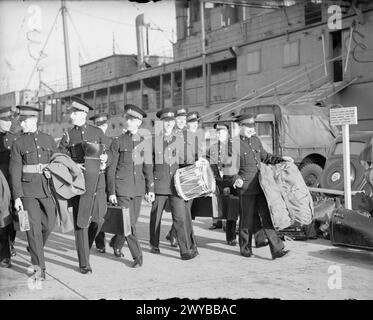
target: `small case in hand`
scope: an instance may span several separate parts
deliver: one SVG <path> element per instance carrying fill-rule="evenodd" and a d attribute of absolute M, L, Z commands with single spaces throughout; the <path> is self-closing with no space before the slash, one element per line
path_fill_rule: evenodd
<path fill-rule="evenodd" d="M 28 215 L 28 211 L 24 210 L 21 210 L 17 211 L 19 226 L 20 231 L 29 231 L 30 229 L 30 227 Z"/>

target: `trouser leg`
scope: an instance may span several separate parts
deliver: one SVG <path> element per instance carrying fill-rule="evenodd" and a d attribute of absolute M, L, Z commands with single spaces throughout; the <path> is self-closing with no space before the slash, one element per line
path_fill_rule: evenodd
<path fill-rule="evenodd" d="M 192 221 L 191 210 L 193 199 L 192 200 L 186 201 L 184 201 L 185 208 L 186 212 L 185 219 L 185 227 L 187 235 L 187 239 L 188 247 L 189 248 L 192 250 L 197 250 L 197 245 L 196 240 L 194 234 Z"/>
<path fill-rule="evenodd" d="M 226 220 L 226 239 L 227 241 L 231 241 L 236 239 L 236 220 Z"/>
<path fill-rule="evenodd" d="M 10 224 L 2 228 L 0 228 L 0 261 L 2 261 L 4 259 L 8 259 L 11 257 L 10 248 L 10 225 L 13 223 L 10 223 Z"/>
<path fill-rule="evenodd" d="M 39 203 L 38 199 L 32 198 L 23 198 L 22 201 L 24 208 L 28 213 L 30 228 L 26 233 L 28 241 L 28 245 L 31 258 L 31 262 L 33 266 L 38 266 L 42 269 L 45 269 L 45 262 L 44 258 L 43 245 L 42 218 L 42 210 Z"/>
<path fill-rule="evenodd" d="M 256 203 L 256 196 L 246 195 L 242 195 L 240 198 L 240 214 L 239 237 L 239 241 L 240 249 L 241 253 L 247 253 L 251 251 L 252 243 L 253 224 L 254 214 Z"/>
<path fill-rule="evenodd" d="M 49 236 L 53 230 L 56 222 L 56 208 L 54 202 L 51 198 L 40 198 L 42 199 L 38 199 L 42 210 L 41 222 L 42 226 L 43 241 L 43 245 L 44 247 L 46 243 Z"/>
<path fill-rule="evenodd" d="M 171 208 L 171 212 L 173 221 L 173 225 L 175 229 L 175 234 L 179 245 L 180 255 L 187 254 L 191 252 L 192 248 L 191 244 L 188 240 L 189 236 L 186 226 L 187 214 L 185 202 L 181 197 L 171 195 L 169 197 Z"/>
<path fill-rule="evenodd" d="M 99 235 L 100 226 L 99 224 L 95 222 L 91 222 L 88 228 L 88 238 L 89 248 L 91 249 L 92 246 L 94 241 L 97 239 L 98 233 Z M 97 241 L 96 243 L 96 248 L 97 246 Z"/>
<path fill-rule="evenodd" d="M 125 237 L 121 235 L 117 235 L 116 240 L 115 247 L 121 250 L 126 239 L 131 254 L 134 259 L 142 255 L 142 251 L 139 243 L 136 236 L 136 224 L 141 208 L 142 196 L 133 198 L 127 197 L 118 197 L 118 202 L 119 206 L 130 209 L 129 210 L 131 222 L 131 233 L 129 236 Z"/>
<path fill-rule="evenodd" d="M 149 232 L 150 236 L 150 244 L 152 247 L 159 248 L 159 244 L 161 225 L 161 220 L 163 212 L 168 196 L 166 195 L 155 195 L 155 200 L 152 204 L 152 206 L 150 216 Z"/>
<path fill-rule="evenodd" d="M 278 236 L 275 230 L 271 219 L 267 201 L 263 193 L 257 196 L 257 212 L 260 218 L 261 223 L 264 231 L 268 239 L 269 244 L 272 255 L 280 251 L 285 247 L 282 241 Z"/>
<path fill-rule="evenodd" d="M 95 238 L 95 245 L 97 249 L 104 249 L 105 247 L 105 232 L 100 231 Z"/>
<path fill-rule="evenodd" d="M 9 239 L 12 245 L 13 244 L 14 244 L 16 236 L 16 230 L 15 230 L 12 222 L 9 226 Z"/>
<path fill-rule="evenodd" d="M 81 228 L 77 225 L 77 221 L 79 204 L 80 197 L 78 196 L 71 199 L 73 210 L 74 230 L 75 240 L 77 252 L 79 263 L 79 267 L 82 268 L 86 267 L 90 267 L 89 258 L 89 245 L 88 232 L 88 228 Z"/>

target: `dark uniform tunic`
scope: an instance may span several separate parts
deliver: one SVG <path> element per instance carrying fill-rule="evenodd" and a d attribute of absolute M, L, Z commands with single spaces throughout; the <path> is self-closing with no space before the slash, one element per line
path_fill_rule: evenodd
<path fill-rule="evenodd" d="M 155 200 L 152 205 L 150 220 L 150 245 L 155 248 L 159 248 L 159 241 L 162 215 L 167 201 L 169 201 L 176 237 L 178 241 L 181 256 L 192 253 L 192 244 L 187 233 L 186 222 L 188 218 L 185 202 L 177 193 L 174 184 L 174 175 L 179 166 L 184 147 L 184 142 L 181 136 L 177 133 L 173 133 L 168 137 L 160 135 L 155 138 L 153 143 L 154 149 L 153 153 L 154 163 L 154 174 Z"/>
<path fill-rule="evenodd" d="M 176 130 L 176 133 L 182 136 L 184 140 L 184 153 L 181 159 L 180 167 L 183 167 L 193 165 L 200 157 L 205 156 L 205 142 L 203 130 L 197 130 L 196 132 L 192 132 L 189 130 L 186 129 L 182 130 Z M 194 218 L 192 212 L 193 199 L 185 202 L 186 207 L 189 218 L 187 218 L 186 223 L 188 238 L 192 243 L 193 250 L 197 250 L 197 246 L 194 234 L 192 222 Z M 174 226 L 172 226 L 170 232 L 169 231 L 170 238 L 176 238 L 176 234 Z"/>
<path fill-rule="evenodd" d="M 105 146 L 106 151 L 107 149 L 108 155 L 108 159 L 106 167 L 107 169 L 112 159 L 110 152 L 110 147 L 113 140 L 114 139 L 105 135 L 103 140 L 102 141 L 102 142 Z M 105 232 L 100 231 L 95 238 L 95 242 L 96 248 L 100 249 L 104 249 L 105 247 Z M 92 239 L 92 238 L 97 232 L 98 226 L 97 224 L 91 223 L 89 230 L 89 238 Z M 107 179 L 107 170 L 106 168 L 105 175 L 105 179 Z M 107 190 L 107 183 L 106 185 L 106 192 Z M 90 244 L 91 248 L 92 244 Z"/>
<path fill-rule="evenodd" d="M 240 247 L 241 253 L 245 253 L 251 250 L 252 235 L 254 231 L 254 219 L 256 214 L 259 218 L 270 245 L 271 253 L 274 254 L 282 250 L 284 246 L 282 242 L 277 235 L 272 224 L 267 202 L 262 189 L 259 183 L 259 174 L 260 162 L 267 164 L 275 164 L 284 161 L 281 157 L 277 157 L 265 151 L 259 138 L 255 136 L 248 138 L 241 136 L 240 141 L 240 165 L 238 174 L 232 180 L 233 184 L 237 178 L 243 179 L 243 187 L 237 189 L 240 196 Z"/>
<path fill-rule="evenodd" d="M 72 197 L 71 204 L 73 208 L 74 225 L 77 250 L 80 268 L 90 267 L 89 260 L 89 249 L 93 242 L 96 235 L 92 233 L 88 237 L 88 228 L 92 222 L 98 225 L 96 232 L 100 230 L 103 223 L 103 218 L 106 213 L 107 207 L 105 188 L 105 176 L 103 171 L 99 170 L 96 162 L 99 160 L 91 160 L 87 162 L 84 157 L 84 153 L 81 146 L 82 142 L 88 142 L 100 144 L 104 144 L 105 137 L 101 129 L 93 125 L 85 124 L 82 126 L 75 126 L 69 130 L 67 134 L 65 133 L 59 145 L 59 151 L 68 154 L 76 163 L 85 164 L 85 168 L 84 173 L 86 185 L 86 193 L 80 196 Z M 94 161 L 95 163 L 89 162 Z"/>
<path fill-rule="evenodd" d="M 36 132 L 22 134 L 13 144 L 11 150 L 11 159 L 9 167 L 12 195 L 14 200 L 21 198 L 24 209 L 28 211 L 30 225 L 30 229 L 27 234 L 32 265 L 39 265 L 41 269 L 45 269 L 45 264 L 43 248 L 49 235 L 54 227 L 56 219 L 56 207 L 49 188 L 49 182 L 41 170 L 42 166 L 48 164 L 53 153 L 56 152 L 56 144 L 54 140 L 50 135 L 37 131 Z M 26 166 L 33 165 L 32 169 L 26 170 Z M 40 165 L 38 171 L 35 165 Z"/>
<path fill-rule="evenodd" d="M 239 212 L 239 203 L 238 196 L 235 189 L 231 185 L 231 181 L 234 174 L 237 174 L 238 168 L 237 154 L 232 152 L 232 146 L 227 143 L 223 143 L 219 141 L 212 144 L 209 149 L 207 155 L 212 171 L 213 171 L 217 186 L 217 196 L 219 207 L 222 211 L 222 215 L 226 216 L 226 240 L 231 241 L 236 239 L 236 223 Z M 223 196 L 223 191 L 226 187 L 230 189 L 230 197 Z"/>
<path fill-rule="evenodd" d="M 9 166 L 11 147 L 13 143 L 20 135 L 15 133 L 9 132 L 0 132 L 0 169 L 4 175 L 9 184 L 10 183 L 9 170 Z M 10 250 L 10 244 L 14 241 L 16 233 L 11 222 L 9 224 L 0 229 L 0 261 L 6 258 L 10 258 L 11 253 Z M 1 221 L 0 225 L 2 225 Z"/>
<path fill-rule="evenodd" d="M 151 138 L 146 139 L 138 134 L 133 135 L 128 131 L 113 140 L 110 150 L 112 155 L 112 161 L 107 171 L 108 194 L 117 196 L 118 204 L 122 207 L 129 208 L 131 223 L 132 233 L 127 237 L 119 235 L 114 236 L 112 240 L 113 248 L 121 250 L 126 239 L 128 246 L 134 259 L 142 255 L 141 248 L 136 237 L 136 225 L 140 212 L 142 199 L 146 192 L 154 192 Z"/>

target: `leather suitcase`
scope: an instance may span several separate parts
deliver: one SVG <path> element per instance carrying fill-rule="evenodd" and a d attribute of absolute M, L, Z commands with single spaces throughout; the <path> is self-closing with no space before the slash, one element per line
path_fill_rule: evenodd
<path fill-rule="evenodd" d="M 104 232 L 119 235 L 123 235 L 127 236 L 131 231 L 131 227 L 129 219 L 129 214 L 124 216 L 123 207 L 118 206 L 107 205 L 107 212 L 104 218 L 104 222 L 101 231 Z M 129 209 L 124 209 L 127 210 Z"/>
<path fill-rule="evenodd" d="M 333 245 L 338 246 L 345 246 L 369 250 L 373 250 L 373 217 L 369 217 L 369 213 L 363 214 L 353 210 L 344 209 L 340 209 L 333 213 L 331 221 L 331 233 L 330 237 Z"/>

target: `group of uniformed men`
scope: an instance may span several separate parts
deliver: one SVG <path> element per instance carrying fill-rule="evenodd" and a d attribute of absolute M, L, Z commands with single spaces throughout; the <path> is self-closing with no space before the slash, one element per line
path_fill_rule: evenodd
<path fill-rule="evenodd" d="M 141 125 L 146 113 L 140 108 L 131 104 L 125 105 L 126 130 L 118 137 L 110 138 L 105 135 L 109 115 L 101 113 L 90 118 L 95 125 L 87 124 L 87 115 L 92 108 L 86 101 L 73 96 L 69 109 L 73 127 L 64 134 L 58 146 L 50 135 L 40 132 L 37 127 L 39 109 L 32 106 L 18 106 L 17 111 L 23 134 L 14 134 L 10 132 L 12 113 L 10 109 L 0 109 L 0 168 L 8 180 L 12 194 L 13 205 L 16 210 L 27 210 L 30 222 L 30 229 L 27 233 L 28 247 L 32 264 L 40 269 L 39 278 L 45 279 L 44 245 L 56 222 L 56 211 L 48 178 L 42 171 L 50 161 L 53 154 L 57 152 L 67 154 L 83 171 L 86 184 L 86 194 L 74 196 L 70 201 L 73 212 L 74 231 L 80 272 L 84 274 L 93 273 L 88 258 L 94 241 L 98 251 L 105 254 L 105 235 L 101 229 L 107 209 L 107 199 L 111 205 L 118 205 L 129 210 L 131 230 L 129 235 L 114 235 L 109 243 L 116 257 L 123 257 L 122 248 L 126 240 L 133 259 L 133 268 L 143 265 L 142 249 L 137 238 L 136 225 L 140 212 L 143 196 L 152 206 L 150 216 L 150 252 L 159 255 L 161 218 L 167 202 L 172 215 L 173 225 L 167 237 L 173 247 L 179 246 L 181 260 L 193 259 L 199 254 L 192 224 L 192 200 L 185 201 L 177 193 L 174 184 L 174 177 L 177 169 L 195 164 L 210 163 L 218 188 L 218 195 L 234 190 L 239 196 L 239 243 L 241 255 L 248 257 L 252 255 L 252 236 L 255 231 L 255 221 L 259 221 L 268 240 L 273 259 L 284 256 L 288 252 L 274 230 L 266 200 L 258 180 L 260 162 L 275 164 L 282 161 L 293 161 L 288 157 L 276 157 L 266 152 L 255 132 L 255 116 L 243 112 L 236 120 L 240 128 L 239 151 L 237 161 L 238 171 L 233 174 L 224 171 L 225 163 L 231 152 L 227 151 L 228 127 L 224 125 L 214 125 L 220 139 L 204 153 L 201 132 L 198 128 L 200 121 L 199 114 L 183 108 L 159 110 L 156 115 L 160 121 L 156 123 L 154 136 L 143 134 Z M 11 258 L 15 233 L 10 224 L 4 227 L 0 220 L 0 259 L 2 267 L 11 267 Z M 90 143 L 104 146 L 98 157 L 98 163 L 85 156 L 82 143 Z M 236 245 L 235 224 L 227 229 L 227 244 Z"/>

